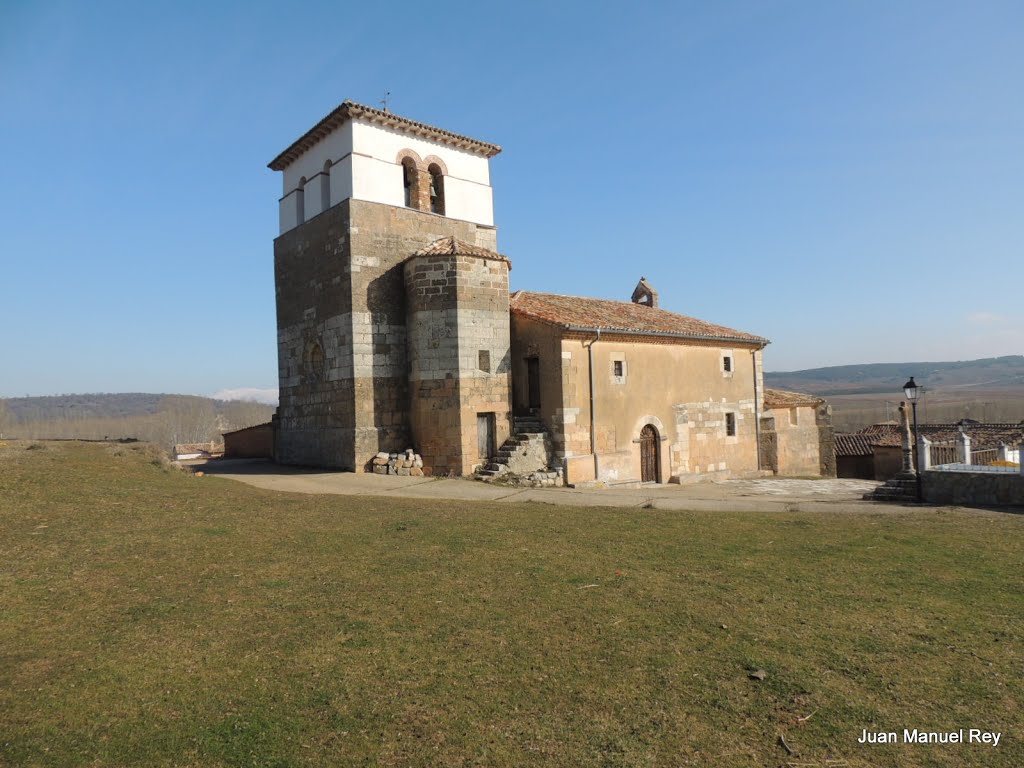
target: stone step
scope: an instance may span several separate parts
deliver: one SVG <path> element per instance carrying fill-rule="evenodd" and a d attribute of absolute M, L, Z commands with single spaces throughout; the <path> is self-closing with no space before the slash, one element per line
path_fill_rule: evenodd
<path fill-rule="evenodd" d="M 917 502 L 917 483 L 916 478 L 908 478 L 894 477 L 872 491 L 863 495 L 863 500 L 900 503 Z"/>
<path fill-rule="evenodd" d="M 520 432 L 527 432 L 542 433 L 546 431 L 542 423 L 537 421 L 523 421 L 515 420 L 513 423 L 513 431 Z"/>
<path fill-rule="evenodd" d="M 522 473 L 524 477 L 530 472 L 537 471 L 537 467 L 545 462 L 549 446 L 549 437 L 540 419 L 535 417 L 514 417 L 512 434 L 502 443 L 487 466 L 487 470 Z"/>
<path fill-rule="evenodd" d="M 498 450 L 498 454 L 510 454 L 520 450 L 527 449 L 533 441 L 526 439 L 508 439 Z"/>

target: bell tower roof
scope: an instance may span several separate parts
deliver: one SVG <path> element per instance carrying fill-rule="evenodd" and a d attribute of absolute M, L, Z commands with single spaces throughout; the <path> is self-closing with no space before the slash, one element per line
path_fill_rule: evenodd
<path fill-rule="evenodd" d="M 392 113 L 346 100 L 332 111 L 269 163 L 268 168 L 277 171 L 283 171 L 300 156 L 345 123 L 354 119 L 359 119 L 417 137 L 421 137 L 489 158 L 501 153 L 502 148 L 498 145 L 485 142 L 409 119 Z"/>

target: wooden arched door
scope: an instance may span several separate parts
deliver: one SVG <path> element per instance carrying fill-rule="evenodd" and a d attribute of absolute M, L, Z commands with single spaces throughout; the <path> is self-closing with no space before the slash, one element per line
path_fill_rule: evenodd
<path fill-rule="evenodd" d="M 660 439 L 656 428 L 649 423 L 641 429 L 640 440 L 641 468 L 641 482 L 661 482 L 659 454 L 660 448 Z"/>

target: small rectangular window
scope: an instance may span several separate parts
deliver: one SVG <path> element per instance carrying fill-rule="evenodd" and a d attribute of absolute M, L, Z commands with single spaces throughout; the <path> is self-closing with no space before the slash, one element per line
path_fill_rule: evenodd
<path fill-rule="evenodd" d="M 722 358 L 723 364 L 723 372 L 732 372 L 732 360 L 731 356 L 725 356 Z"/>
<path fill-rule="evenodd" d="M 613 362 L 613 375 L 617 377 L 623 377 L 623 361 L 617 360 Z"/>
<path fill-rule="evenodd" d="M 488 350 L 478 350 L 478 366 L 480 370 L 489 373 L 491 372 L 490 351 Z"/>
<path fill-rule="evenodd" d="M 726 432 L 727 436 L 736 436 L 736 414 L 731 412 L 725 414 Z"/>
<path fill-rule="evenodd" d="M 790 424 L 793 426 L 798 426 L 798 409 L 794 407 L 789 409 Z"/>

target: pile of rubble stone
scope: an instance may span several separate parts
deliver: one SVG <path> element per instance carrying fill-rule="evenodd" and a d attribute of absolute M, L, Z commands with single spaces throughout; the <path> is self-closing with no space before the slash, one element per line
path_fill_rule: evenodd
<path fill-rule="evenodd" d="M 373 473 L 404 476 L 424 476 L 422 457 L 411 449 L 407 449 L 404 453 L 393 453 L 381 452 L 376 455 L 372 462 Z"/>
<path fill-rule="evenodd" d="M 506 471 L 491 475 L 477 474 L 476 479 L 491 483 L 495 483 L 515 487 L 539 488 L 544 487 L 564 487 L 564 481 L 563 470 L 559 469 L 548 469 L 530 472 L 522 475 Z"/>

